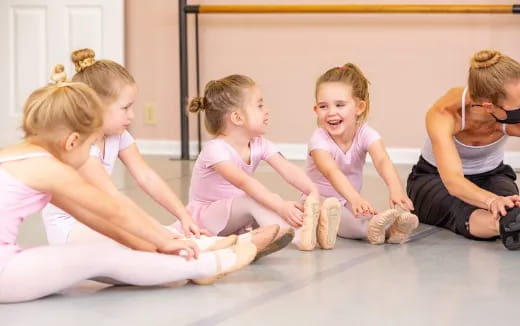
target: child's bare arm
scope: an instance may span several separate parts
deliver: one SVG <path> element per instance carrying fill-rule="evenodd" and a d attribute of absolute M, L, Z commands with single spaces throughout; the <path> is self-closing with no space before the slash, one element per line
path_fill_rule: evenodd
<path fill-rule="evenodd" d="M 118 241 L 131 248 L 153 251 L 165 252 L 165 248 L 172 248 L 173 237 L 169 237 L 163 233 L 158 232 L 150 221 L 146 219 L 137 218 L 131 208 L 124 205 L 119 201 L 86 182 L 75 170 L 68 166 L 49 158 L 40 169 L 46 171 L 45 176 L 39 182 L 41 190 L 52 194 L 53 198 L 52 202 L 76 218 L 81 222 L 97 231 Z M 192 247 L 191 243 L 179 243 L 187 248 L 188 256 L 197 256 L 198 249 Z"/>
<path fill-rule="evenodd" d="M 287 222 L 293 226 L 299 226 L 303 223 L 300 210 L 294 205 L 294 203 L 283 200 L 279 195 L 270 191 L 262 184 L 257 180 L 249 175 L 232 163 L 228 161 L 224 161 L 213 165 L 213 168 L 229 182 L 236 187 L 244 191 L 248 195 L 259 203 L 275 212 L 287 220 Z"/>
<path fill-rule="evenodd" d="M 193 234 L 197 237 L 201 235 L 201 231 L 192 219 L 191 215 L 182 202 L 170 187 L 166 183 L 146 162 L 140 153 L 136 144 L 133 144 L 119 153 L 119 157 L 126 167 L 133 178 L 140 187 L 158 203 L 179 219 L 183 227 L 184 232 L 187 237 Z M 208 232 L 202 231 L 206 235 Z"/>
<path fill-rule="evenodd" d="M 326 151 L 317 149 L 311 151 L 310 155 L 311 155 L 318 169 L 331 184 L 338 193 L 342 196 L 351 204 L 354 214 L 357 215 L 365 213 L 375 214 L 377 212 L 370 203 L 362 197 L 356 189 L 352 185 L 348 179 L 339 168 L 331 155 Z"/>
<path fill-rule="evenodd" d="M 378 173 L 383 179 L 389 190 L 390 198 L 390 207 L 394 208 L 396 204 L 401 206 L 405 209 L 413 210 L 413 204 L 406 194 L 400 181 L 398 173 L 388 155 L 382 140 L 380 139 L 371 144 L 368 149 L 368 151 L 372 159 L 374 165 Z"/>
<path fill-rule="evenodd" d="M 309 196 L 313 196 L 318 199 L 320 198 L 319 192 L 316 186 L 303 170 L 299 167 L 288 160 L 278 153 L 273 155 L 272 155 L 266 160 L 282 177 L 286 181 L 297 189 L 301 191 L 305 194 Z"/>

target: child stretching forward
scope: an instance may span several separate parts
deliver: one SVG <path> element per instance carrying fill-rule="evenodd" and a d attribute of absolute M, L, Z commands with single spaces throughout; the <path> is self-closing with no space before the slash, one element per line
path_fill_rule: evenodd
<path fill-rule="evenodd" d="M 106 107 L 103 120 L 102 135 L 90 149 L 90 158 L 77 170 L 86 181 L 132 209 L 136 216 L 148 220 L 157 227 L 158 231 L 166 234 L 179 233 L 173 228 L 163 227 L 134 202 L 116 188 L 110 177 L 117 160 L 121 161 L 137 184 L 153 199 L 179 219 L 184 236 L 189 237 L 195 242 L 201 251 L 207 251 L 225 248 L 237 243 L 237 237 L 206 237 L 204 230 L 200 230 L 181 201 L 161 177 L 143 159 L 133 138 L 127 130 L 134 117 L 133 107 L 137 94 L 137 86 L 133 77 L 126 68 L 111 60 L 96 60 L 94 51 L 90 49 L 81 49 L 73 52 L 71 56 L 77 71 L 73 77 L 73 81 L 85 83 L 95 91 Z M 53 244 L 94 242 L 111 240 L 81 223 L 69 214 L 50 203 L 42 212 L 48 237 L 49 243 Z M 261 250 L 268 245 L 276 234 L 279 226 L 272 226 L 252 233 L 249 239 Z M 65 72 L 61 70 L 52 76 L 51 79 L 65 79 Z"/>
<path fill-rule="evenodd" d="M 60 291 L 82 280 L 98 278 L 110 278 L 119 283 L 145 286 L 164 284 L 190 279 L 203 284 L 209 283 L 228 272 L 238 269 L 248 264 L 256 254 L 256 247 L 250 243 L 239 244 L 230 249 L 198 254 L 198 248 L 192 241 L 178 240 L 157 228 L 151 221 L 137 217 L 131 208 L 120 203 L 83 180 L 75 169 L 83 165 L 88 158 L 91 145 L 99 138 L 103 120 L 104 107 L 93 90 L 81 83 L 58 83 L 57 85 L 40 88 L 31 94 L 24 107 L 23 128 L 26 136 L 23 143 L 0 150 L 0 303 L 10 303 L 37 299 Z M 40 210 L 49 202 L 75 216 L 81 222 L 128 247 L 110 242 L 102 242 L 94 244 L 67 244 L 56 246 L 45 246 L 23 249 L 17 245 L 17 236 L 20 225 L 27 216 Z M 181 250 L 186 252 L 186 258 L 178 256 Z"/>
<path fill-rule="evenodd" d="M 320 190 L 321 196 L 336 197 L 343 203 L 338 236 L 354 239 L 365 238 L 372 244 L 380 244 L 385 242 L 385 236 L 389 243 L 403 243 L 418 225 L 418 218 L 408 211 L 414 208 L 403 189 L 396 170 L 389 158 L 379 134 L 365 123 L 369 110 L 368 81 L 356 65 L 349 63 L 343 66 L 330 69 L 317 80 L 314 111 L 317 116 L 319 127 L 313 134 L 308 145 L 307 173 Z M 376 169 L 387 185 L 390 196 L 390 209 L 378 215 L 369 201 L 361 196 L 363 168 L 367 152 L 370 154 Z"/>
<path fill-rule="evenodd" d="M 264 105 L 260 89 L 251 78 L 241 75 L 233 75 L 211 82 L 206 85 L 204 97 L 192 99 L 189 109 L 192 112 L 204 111 L 205 115 L 205 125 L 207 130 L 216 137 L 206 143 L 194 166 L 190 188 L 188 208 L 198 224 L 214 234 L 225 235 L 236 233 L 248 226 L 255 224 L 262 226 L 278 223 L 282 228 L 282 235 L 286 240 L 280 246 L 288 244 L 292 238 L 291 227 L 296 228 L 296 234 L 293 240 L 301 250 L 312 250 L 316 244 L 316 233 L 318 218 L 320 214 L 318 189 L 301 169 L 292 164 L 281 155 L 273 143 L 263 137 L 266 132 L 269 120 L 269 111 Z M 251 175 L 263 159 L 272 166 L 285 180 L 308 196 L 302 211 L 302 206 L 293 201 L 287 201 L 269 190 Z M 328 229 L 321 232 L 326 235 Z"/>

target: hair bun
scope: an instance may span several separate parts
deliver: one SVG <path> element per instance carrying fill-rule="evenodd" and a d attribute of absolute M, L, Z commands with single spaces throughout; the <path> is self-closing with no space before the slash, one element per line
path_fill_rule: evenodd
<path fill-rule="evenodd" d="M 485 68 L 490 67 L 494 65 L 499 61 L 502 56 L 501 52 L 494 50 L 482 50 L 474 54 L 470 62 L 470 67 L 476 69 Z"/>
<path fill-rule="evenodd" d="M 71 55 L 71 59 L 74 63 L 76 72 L 81 72 L 81 71 L 95 63 L 95 53 L 92 49 L 84 48 L 86 49 L 82 49 L 74 51 Z"/>
<path fill-rule="evenodd" d="M 188 109 L 191 112 L 195 113 L 201 111 L 205 109 L 204 102 L 205 102 L 204 97 L 195 97 L 190 101 Z"/>
<path fill-rule="evenodd" d="M 67 76 L 63 65 L 59 64 L 56 64 L 51 72 L 50 81 L 52 84 L 56 84 L 66 82 L 67 78 Z"/>

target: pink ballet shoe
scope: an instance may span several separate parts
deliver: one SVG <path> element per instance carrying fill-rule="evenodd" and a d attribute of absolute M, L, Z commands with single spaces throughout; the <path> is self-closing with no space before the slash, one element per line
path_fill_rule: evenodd
<path fill-rule="evenodd" d="M 319 201 L 312 197 L 307 197 L 304 203 L 303 224 L 301 228 L 300 239 L 297 245 L 300 250 L 305 251 L 309 251 L 314 249 L 316 245 L 316 235 L 318 218 L 320 213 L 320 208 Z"/>
<path fill-rule="evenodd" d="M 279 224 L 270 225 L 257 228 L 250 232 L 250 236 L 249 240 L 257 247 L 258 252 L 262 252 L 264 250 L 273 242 L 279 232 L 280 228 Z"/>
<path fill-rule="evenodd" d="M 396 220 L 391 226 L 388 231 L 387 243 L 396 244 L 401 244 L 405 242 L 409 237 L 412 232 L 418 227 L 419 223 L 418 217 L 410 212 L 401 208 L 402 207 L 398 206 L 397 207 L 398 216 Z"/>
<path fill-rule="evenodd" d="M 291 243 L 293 239 L 295 234 L 294 229 L 290 228 L 286 228 L 284 229 L 280 229 L 278 233 L 272 242 L 262 250 L 259 250 L 254 260 L 254 262 L 265 256 L 269 255 L 278 251 L 284 248 Z"/>
<path fill-rule="evenodd" d="M 217 251 L 215 253 L 217 257 L 217 271 L 215 275 L 203 278 L 193 279 L 191 281 L 196 284 L 201 285 L 209 285 L 231 273 L 239 270 L 243 268 L 251 263 L 255 257 L 257 253 L 257 249 L 255 245 L 249 242 L 246 242 L 237 244 L 230 248 L 236 253 L 236 260 L 235 264 L 227 269 L 223 270 L 220 256 Z"/>
<path fill-rule="evenodd" d="M 216 240 L 214 244 L 205 250 L 203 251 L 212 251 L 219 250 L 231 247 L 237 243 L 238 237 L 238 236 L 233 234 L 226 237 L 220 238 Z"/>
<path fill-rule="evenodd" d="M 374 216 L 369 220 L 367 228 L 367 240 L 372 244 L 377 245 L 385 243 L 386 230 L 394 223 L 398 216 L 398 211 L 395 209 L 389 209 L 385 211 Z"/>
<path fill-rule="evenodd" d="M 332 249 L 335 245 L 337 238 L 337 234 L 340 222 L 341 214 L 341 204 L 337 198 L 332 197 L 325 199 L 321 207 L 320 214 L 318 221 L 317 230 L 317 240 L 319 245 L 321 249 Z"/>

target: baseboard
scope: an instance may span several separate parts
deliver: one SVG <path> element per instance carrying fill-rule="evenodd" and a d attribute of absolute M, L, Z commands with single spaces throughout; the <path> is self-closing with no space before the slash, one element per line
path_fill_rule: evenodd
<path fill-rule="evenodd" d="M 164 140 L 158 140 L 138 139 L 137 144 L 140 150 L 143 155 L 160 155 L 169 156 L 173 158 L 179 158 L 181 154 L 181 150 L 180 141 Z M 387 148 L 388 153 L 392 161 L 396 164 L 414 164 L 418 159 L 420 152 L 420 148 Z M 281 152 L 287 159 L 296 160 L 306 160 L 307 145 L 302 143 L 276 143 Z M 516 169 L 520 169 L 520 152 L 506 152 L 504 162 Z M 190 151 L 190 158 L 195 159 L 198 153 L 198 145 L 196 141 L 191 141 L 189 145 Z M 369 156 L 367 156 L 367 162 L 371 161 Z"/>

